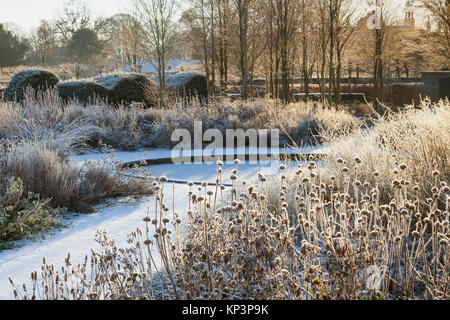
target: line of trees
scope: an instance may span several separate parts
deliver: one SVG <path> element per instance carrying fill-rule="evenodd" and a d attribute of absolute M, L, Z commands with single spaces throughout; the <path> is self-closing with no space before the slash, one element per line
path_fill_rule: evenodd
<path fill-rule="evenodd" d="M 25 59 L 25 56 L 30 46 L 28 40 L 22 37 L 18 34 L 9 29 L 5 24 L 0 24 L 0 67 L 4 67 L 15 66 L 23 63 Z"/>
<path fill-rule="evenodd" d="M 449 26 L 448 0 L 419 0 L 416 7 L 424 6 L 441 30 L 437 32 L 421 33 L 413 28 L 407 28 L 402 18 L 399 3 L 392 0 L 366 0 L 362 2 L 353 0 L 190 0 L 190 6 L 183 14 L 181 20 L 186 29 L 186 37 L 191 41 L 194 55 L 202 59 L 210 85 L 210 90 L 214 90 L 217 80 L 222 85 L 228 80 L 229 68 L 236 66 L 241 79 L 241 94 L 245 100 L 249 95 L 255 74 L 265 75 L 267 86 L 267 95 L 287 101 L 292 99 L 293 76 L 300 76 L 304 87 L 303 91 L 309 95 L 309 85 L 314 74 L 318 77 L 323 100 L 340 103 L 342 79 L 346 70 L 350 78 L 353 71 L 353 62 L 360 63 L 357 67 L 358 74 L 363 71 L 374 78 L 375 97 L 382 99 L 384 82 L 394 67 L 399 74 L 401 61 L 408 78 L 411 66 L 417 72 L 419 68 L 426 67 L 441 68 L 448 67 L 450 59 L 436 59 L 437 54 L 429 49 L 435 46 L 429 41 L 424 46 L 413 48 L 415 38 L 423 45 L 422 39 L 430 38 L 431 34 L 438 34 L 442 45 L 442 55 L 446 55 L 450 52 L 448 44 Z M 410 48 L 410 52 L 405 52 L 404 48 Z"/>
<path fill-rule="evenodd" d="M 375 97 L 381 99 L 383 94 L 383 86 L 393 69 L 399 79 L 403 69 L 408 78 L 411 71 L 427 68 L 445 68 L 450 66 L 450 28 L 449 15 L 450 5 L 448 0 L 416 0 L 417 6 L 427 11 L 435 28 L 419 31 L 404 26 L 395 0 L 256 0 L 189 0 L 183 3 L 179 0 L 130 0 L 129 10 L 108 18 L 94 17 L 85 2 L 78 0 L 68 0 L 55 22 L 42 21 L 29 40 L 19 36 L 0 25 L 0 41 L 2 53 L 9 49 L 13 54 L 0 54 L 0 66 L 17 65 L 34 56 L 36 63 L 55 64 L 67 61 L 83 64 L 96 63 L 101 58 L 130 66 L 131 71 L 141 72 L 143 60 L 153 64 L 158 76 L 161 90 L 165 88 L 168 59 L 186 56 L 203 61 L 209 93 L 214 94 L 219 85 L 223 88 L 229 83 L 230 77 L 237 74 L 240 80 L 242 98 L 246 99 L 251 96 L 255 78 L 263 76 L 266 80 L 266 94 L 270 97 L 288 101 L 292 99 L 295 76 L 302 79 L 302 90 L 307 96 L 313 79 L 318 79 L 322 99 L 334 103 L 340 103 L 342 79 L 347 75 L 350 80 L 354 71 L 373 76 Z M 33 54 L 26 53 L 31 46 Z"/>
<path fill-rule="evenodd" d="M 53 22 L 42 20 L 37 28 L 32 31 L 29 37 L 24 36 L 21 32 L 7 29 L 2 25 L 0 25 L 0 42 L 2 47 L 0 57 L 0 67 L 15 66 L 23 64 L 31 64 L 56 65 L 67 62 L 81 64 L 95 64 L 107 46 L 106 27 L 108 20 L 100 17 L 93 20 L 93 16 L 85 2 L 74 0 L 70 0 L 65 2 L 63 10 Z"/>

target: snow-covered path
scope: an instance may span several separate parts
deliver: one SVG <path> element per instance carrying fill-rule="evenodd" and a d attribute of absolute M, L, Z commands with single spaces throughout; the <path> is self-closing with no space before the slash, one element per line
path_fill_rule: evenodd
<path fill-rule="evenodd" d="M 120 204 L 110 208 L 106 207 L 100 209 L 96 213 L 87 215 L 80 215 L 72 219 L 72 224 L 61 231 L 57 231 L 55 235 L 39 242 L 25 241 L 23 247 L 6 251 L 0 253 L 0 299 L 7 299 L 12 298 L 12 292 L 8 279 L 10 275 L 17 284 L 30 283 L 29 279 L 31 271 L 39 271 L 44 256 L 49 264 L 53 264 L 59 269 L 64 263 L 64 259 L 70 251 L 72 263 L 81 263 L 85 255 L 89 253 L 90 249 L 99 250 L 100 246 L 95 241 L 96 230 L 107 230 L 109 235 L 116 240 L 119 246 L 125 246 L 128 233 L 143 227 L 142 218 L 146 215 L 149 199 L 143 201 L 139 204 Z M 175 185 L 175 192 L 186 192 L 186 185 Z M 184 210 L 182 202 L 176 204 L 176 210 Z M 172 196 L 167 194 L 168 202 Z"/>
<path fill-rule="evenodd" d="M 71 225 L 42 241 L 23 241 L 23 246 L 19 248 L 0 252 L 0 299 L 13 299 L 11 286 L 7 277 L 12 277 L 16 284 L 20 285 L 24 283 L 29 284 L 30 275 L 31 271 L 39 271 L 41 266 L 43 257 L 58 269 L 63 265 L 68 252 L 70 252 L 72 263 L 79 263 L 83 261 L 85 255 L 89 253 L 91 249 L 101 249 L 95 241 L 96 230 L 106 230 L 112 239 L 115 239 L 118 246 L 126 246 L 127 235 L 139 228 L 143 228 L 143 218 L 146 214 L 152 197 L 142 199 L 139 203 L 117 202 L 111 207 L 105 205 L 98 207 L 98 211 L 94 214 L 74 216 L 71 220 Z M 177 165 L 171 164 L 148 167 L 154 176 L 166 175 L 170 179 L 200 182 L 214 182 L 216 178 L 216 164 L 189 164 Z M 179 213 L 182 221 L 186 218 L 183 215 L 188 202 L 187 194 L 189 189 L 185 184 L 171 184 L 166 186 L 165 202 L 171 209 L 173 201 L 173 189 L 176 197 L 175 202 L 175 211 Z M 274 162 L 260 162 L 255 164 L 242 163 L 239 167 L 239 178 L 248 180 L 255 177 L 258 172 L 262 171 L 267 175 L 278 174 L 278 164 Z M 124 161 L 132 161 L 142 159 L 142 153 L 119 153 L 114 156 L 118 159 Z M 223 170 L 223 183 L 229 183 L 231 172 L 236 166 L 232 163 L 225 163 Z M 81 162 L 87 160 L 99 160 L 102 156 L 93 154 L 75 157 L 74 161 Z"/>

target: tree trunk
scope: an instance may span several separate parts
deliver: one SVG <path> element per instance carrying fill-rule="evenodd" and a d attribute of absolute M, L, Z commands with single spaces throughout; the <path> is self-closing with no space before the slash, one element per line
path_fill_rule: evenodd
<path fill-rule="evenodd" d="M 209 85 L 210 87 L 210 82 L 209 61 L 207 45 L 206 22 L 205 13 L 204 0 L 201 0 L 201 17 L 202 23 L 203 41 L 204 61 L 206 78 L 207 82 L 207 96 L 209 96 L 210 90 Z"/>
<path fill-rule="evenodd" d="M 211 74 L 210 93 L 215 96 L 215 75 L 216 57 L 215 36 L 215 28 L 214 7 L 214 1 L 211 1 Z"/>
<path fill-rule="evenodd" d="M 375 50 L 374 73 L 374 84 L 375 98 L 379 100 L 382 100 L 383 83 L 383 76 L 382 53 L 382 34 L 380 30 L 376 28 L 375 33 Z"/>

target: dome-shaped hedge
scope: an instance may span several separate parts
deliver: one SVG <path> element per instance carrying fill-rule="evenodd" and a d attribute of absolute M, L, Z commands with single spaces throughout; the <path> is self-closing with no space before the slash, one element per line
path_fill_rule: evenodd
<path fill-rule="evenodd" d="M 58 93 L 63 102 L 67 102 L 71 100 L 75 99 L 84 104 L 89 103 L 94 103 L 97 99 L 104 100 L 108 99 L 109 95 L 109 90 L 102 86 L 94 82 L 82 81 L 76 82 L 66 82 L 60 83 L 55 87 Z"/>
<path fill-rule="evenodd" d="M 166 85 L 168 89 L 176 90 L 178 94 L 184 96 L 188 97 L 197 96 L 204 98 L 206 98 L 208 94 L 207 87 L 207 80 L 205 75 L 191 72 L 185 72 L 183 73 L 177 73 L 167 74 Z"/>
<path fill-rule="evenodd" d="M 133 102 L 141 102 L 145 103 L 146 107 L 154 107 L 158 105 L 159 101 L 159 89 L 155 82 L 151 80 L 146 76 L 134 73 L 128 73 L 124 74 L 116 74 L 100 77 L 95 79 L 95 82 L 109 90 L 109 102 L 115 105 L 125 104 L 129 104 Z"/>
<path fill-rule="evenodd" d="M 13 76 L 6 89 L 4 93 L 4 98 L 7 100 L 15 100 L 20 101 L 24 100 L 24 94 L 27 88 L 30 87 L 37 93 L 40 90 L 45 90 L 49 88 L 52 88 L 59 83 L 58 77 L 52 73 L 47 71 L 36 69 L 31 69 L 27 70 L 23 70 L 17 73 Z"/>

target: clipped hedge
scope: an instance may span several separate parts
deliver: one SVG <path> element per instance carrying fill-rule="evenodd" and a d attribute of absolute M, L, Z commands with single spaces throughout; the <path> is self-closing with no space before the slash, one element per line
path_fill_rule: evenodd
<path fill-rule="evenodd" d="M 109 102 L 115 105 L 128 104 L 135 102 L 143 102 L 146 107 L 153 107 L 158 106 L 159 98 L 159 90 L 157 84 L 144 75 L 133 73 L 128 73 L 124 74 L 116 74 L 100 77 L 95 79 L 95 82 L 105 88 L 109 91 Z"/>
<path fill-rule="evenodd" d="M 55 87 L 62 101 L 66 103 L 67 102 L 74 99 L 84 104 L 90 103 L 94 103 L 98 99 L 104 100 L 108 99 L 109 95 L 109 90 L 102 86 L 94 82 L 84 81 L 80 81 L 76 82 L 66 82 L 60 83 Z"/>
<path fill-rule="evenodd" d="M 11 101 L 15 100 L 19 101 L 23 101 L 25 92 L 28 87 L 31 87 L 36 93 L 40 90 L 44 90 L 52 88 L 58 84 L 59 80 L 57 76 L 50 72 L 44 70 L 34 69 L 27 70 L 23 70 L 17 73 L 13 76 L 6 89 L 4 93 L 4 98 Z"/>
<path fill-rule="evenodd" d="M 176 90 L 178 94 L 184 97 L 191 97 L 196 96 L 204 98 L 207 98 L 208 94 L 207 85 L 207 80 L 205 75 L 191 72 L 187 72 L 183 73 L 179 73 L 167 74 L 167 78 L 166 83 L 168 89 Z"/>
<path fill-rule="evenodd" d="M 400 106 L 412 104 L 412 103 L 417 104 L 420 102 L 421 97 L 425 97 L 424 83 L 396 83 L 392 85 L 392 103 L 396 106 Z"/>

